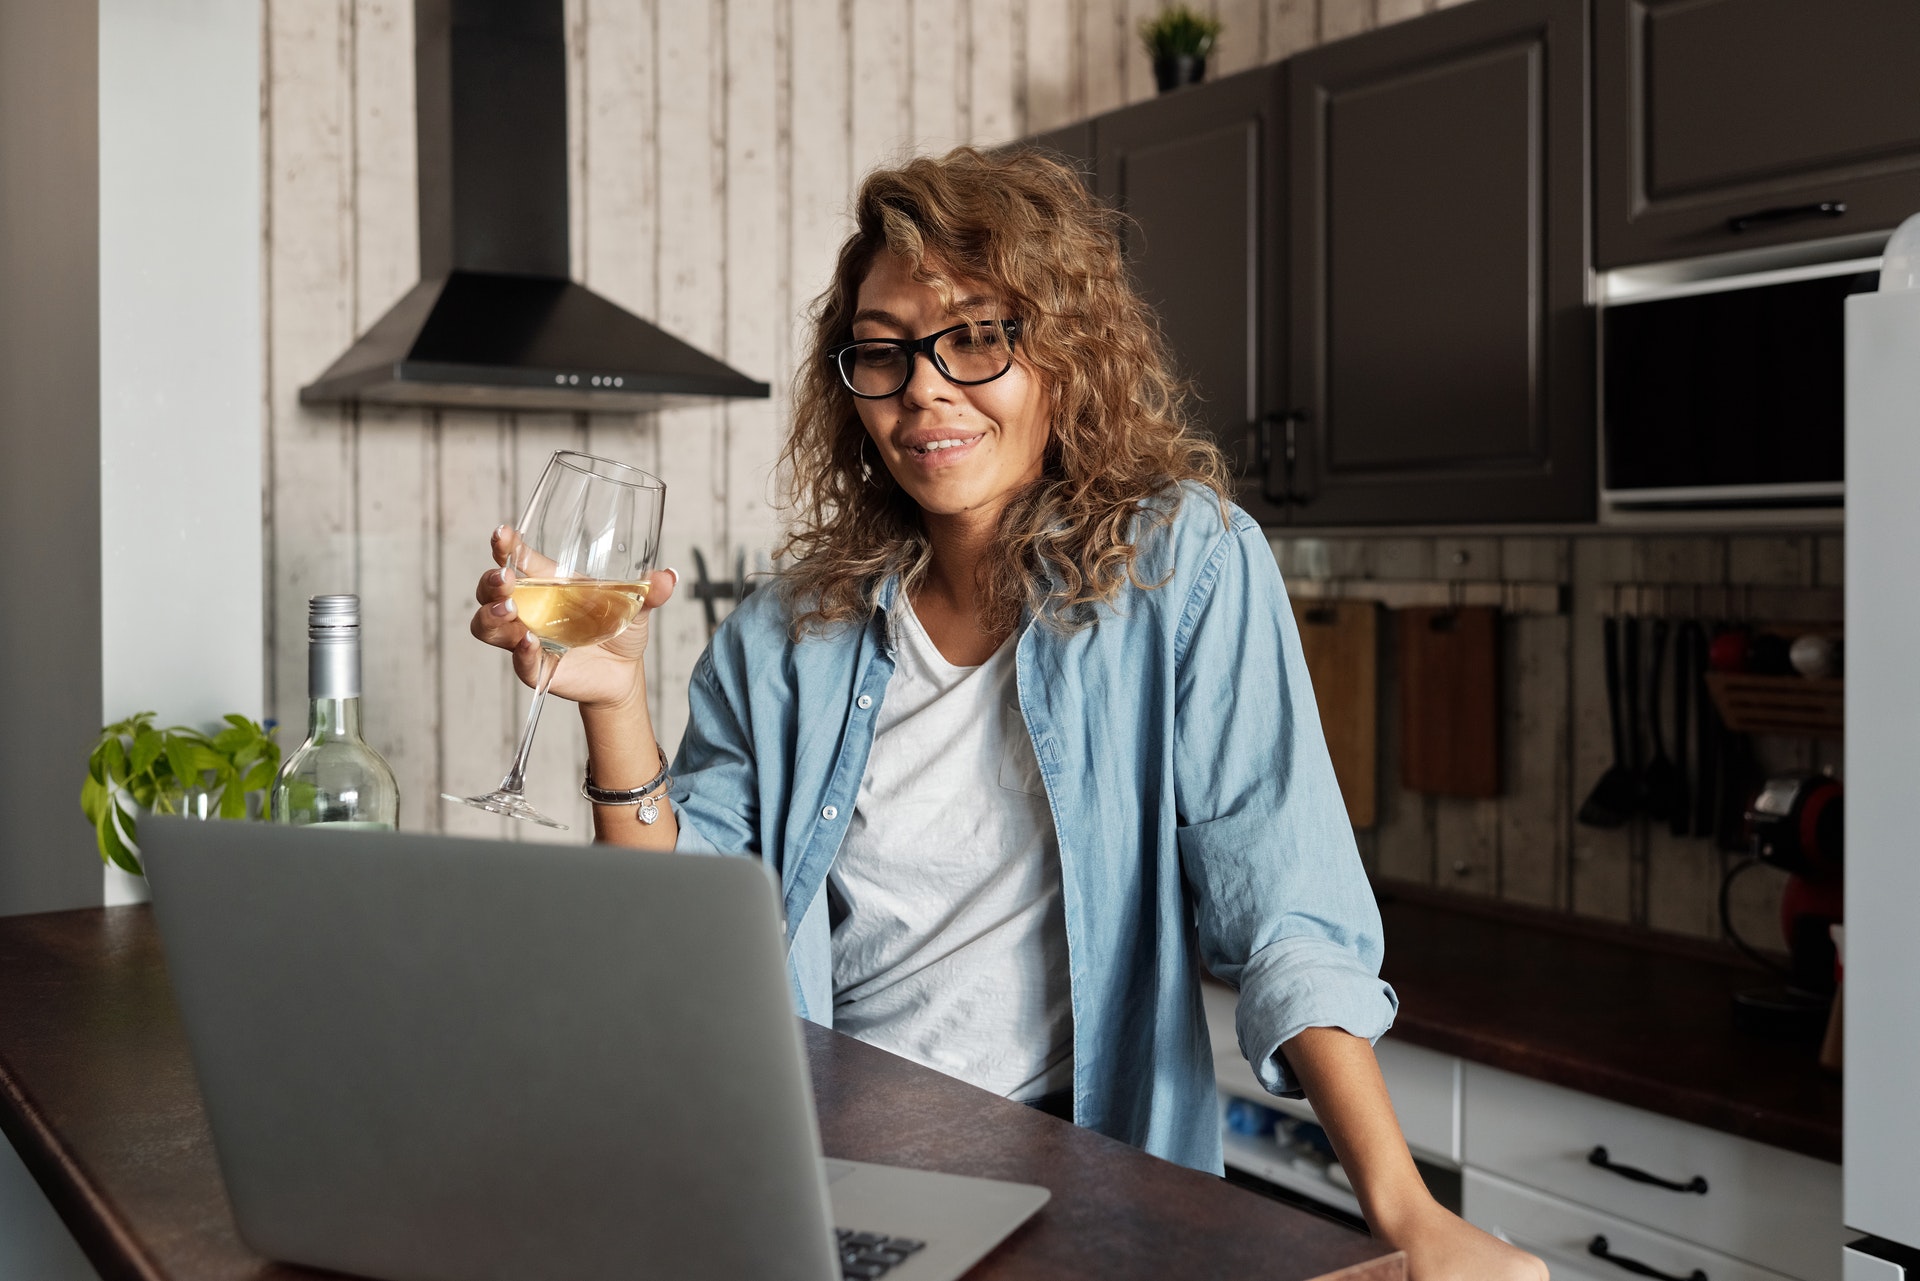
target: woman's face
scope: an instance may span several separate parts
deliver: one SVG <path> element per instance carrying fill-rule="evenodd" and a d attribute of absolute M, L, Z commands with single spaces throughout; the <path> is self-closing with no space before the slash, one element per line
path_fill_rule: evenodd
<path fill-rule="evenodd" d="M 950 383 L 926 357 L 915 357 L 909 382 L 900 392 L 883 399 L 856 399 L 861 420 L 890 474 L 926 513 L 937 516 L 998 515 L 1010 498 L 1040 475 L 1049 434 L 1050 400 L 1040 381 L 1019 356 L 1017 345 L 1012 366 L 1000 378 L 970 387 Z M 878 255 L 858 291 L 853 337 L 919 339 L 965 320 L 1011 319 L 993 290 L 977 281 L 953 279 L 954 310 L 945 309 L 933 287 L 913 280 L 908 262 L 885 250 Z M 929 448 L 947 440 L 961 443 Z"/>

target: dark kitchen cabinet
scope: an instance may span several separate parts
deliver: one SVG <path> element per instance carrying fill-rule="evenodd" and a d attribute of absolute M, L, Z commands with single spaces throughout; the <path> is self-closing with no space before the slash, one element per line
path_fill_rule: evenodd
<path fill-rule="evenodd" d="M 1591 520 L 1595 503 L 1592 320 L 1587 306 L 1586 6 L 1583 0 L 1479 0 L 1303 53 L 1289 62 L 1289 265 L 1292 399 L 1290 409 L 1292 521 L 1302 526 Z"/>
<path fill-rule="evenodd" d="M 1887 230 L 1920 208 L 1920 3 L 1915 0 L 1596 0 L 1595 55 L 1597 263 L 1602 267 L 1699 256 L 1799 240 Z"/>
<path fill-rule="evenodd" d="M 1091 184 L 1094 166 L 1094 121 L 1086 120 L 1023 139 L 1018 145 L 1028 146 L 1047 152 L 1077 168 Z"/>
<path fill-rule="evenodd" d="M 1265 524 L 1283 521 L 1286 513 L 1266 496 L 1274 454 L 1263 439 L 1285 399 L 1284 323 L 1281 240 L 1284 198 L 1283 69 L 1272 65 L 1157 98 L 1099 117 L 1094 123 L 1096 190 L 1129 216 L 1123 235 L 1134 283 L 1158 314 L 1178 371 L 1194 385 L 1196 417 L 1222 448 L 1236 477 L 1237 501 Z"/>

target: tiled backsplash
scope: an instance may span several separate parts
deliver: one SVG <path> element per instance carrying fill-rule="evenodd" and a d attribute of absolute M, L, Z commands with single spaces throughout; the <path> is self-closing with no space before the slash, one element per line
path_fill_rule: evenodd
<path fill-rule="evenodd" d="M 1844 541 L 1837 533 L 1776 536 L 1273 537 L 1273 551 L 1290 584 L 1367 580 L 1560 584 L 1565 612 L 1507 616 L 1502 623 L 1503 794 L 1491 801 L 1428 796 L 1402 790 L 1397 775 L 1396 681 L 1391 613 L 1386 614 L 1380 676 L 1378 813 L 1375 827 L 1359 833 L 1360 852 L 1374 874 L 1699 937 L 1721 937 L 1716 900 L 1723 872 L 1739 856 L 1720 851 L 1711 839 L 1673 837 L 1664 825 L 1637 818 L 1619 830 L 1595 829 L 1573 821 L 1582 799 L 1611 762 L 1600 603 L 1608 584 L 1720 584 L 1791 588 L 1841 588 Z M 1741 935 L 1762 946 L 1780 947 L 1777 918 L 1782 875 L 1761 868 L 1736 882 L 1733 915 Z M 1839 743 L 1765 736 L 1753 740 L 1759 763 L 1768 770 L 1841 768 Z"/>

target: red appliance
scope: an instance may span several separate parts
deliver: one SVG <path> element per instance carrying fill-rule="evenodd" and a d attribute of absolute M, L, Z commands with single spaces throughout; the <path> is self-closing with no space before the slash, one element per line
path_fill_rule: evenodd
<path fill-rule="evenodd" d="M 1727 888 L 1738 873 L 1757 864 L 1773 866 L 1789 873 L 1781 904 L 1781 932 L 1791 960 L 1785 986 L 1741 992 L 1734 997 L 1737 1023 L 1762 1034 L 1818 1040 L 1825 1029 L 1836 982 L 1835 953 L 1829 927 L 1843 920 L 1843 799 L 1841 782 L 1827 775 L 1801 774 L 1768 779 L 1746 812 L 1753 856 L 1730 872 L 1721 894 L 1723 924 L 1729 937 L 1753 958 L 1780 972 L 1780 967 L 1740 939 L 1729 922 Z"/>

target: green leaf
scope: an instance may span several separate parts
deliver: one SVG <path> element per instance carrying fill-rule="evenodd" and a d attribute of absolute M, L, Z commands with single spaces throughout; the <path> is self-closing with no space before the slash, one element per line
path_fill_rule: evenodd
<path fill-rule="evenodd" d="M 270 787 L 277 773 L 277 762 L 271 759 L 262 759 L 252 764 L 245 774 L 243 789 L 248 792 L 263 791 Z"/>
<path fill-rule="evenodd" d="M 141 774 L 149 770 L 162 753 L 163 747 L 162 735 L 155 731 L 148 729 L 141 731 L 134 736 L 129 765 L 131 774 Z"/>
<path fill-rule="evenodd" d="M 117 805 L 109 807 L 97 829 L 97 838 L 104 860 L 109 861 L 130 874 L 138 876 L 143 875 L 143 870 L 137 857 L 127 845 L 127 841 L 136 839 L 134 822 L 131 814 L 122 814 Z M 127 831 L 124 840 L 119 829 L 119 821 L 124 821 Z"/>
<path fill-rule="evenodd" d="M 107 804 L 109 795 L 105 786 L 89 774 L 83 784 L 80 801 L 83 813 L 90 823 L 97 825 L 101 811 Z"/>
<path fill-rule="evenodd" d="M 105 744 L 105 767 L 109 779 L 114 782 L 125 783 L 129 775 L 127 754 L 118 737 L 114 737 Z"/>
<path fill-rule="evenodd" d="M 230 713 L 223 717 L 224 721 L 235 728 L 246 731 L 252 736 L 260 736 L 260 727 L 246 717 L 236 713 Z"/>
<path fill-rule="evenodd" d="M 136 806 L 143 809 L 155 809 L 157 798 L 166 790 L 150 775 L 143 775 L 130 781 L 126 788 Z"/>
<path fill-rule="evenodd" d="M 231 820 L 245 818 L 247 812 L 245 791 L 236 777 L 229 775 L 220 795 L 218 812 L 220 818 Z"/>
<path fill-rule="evenodd" d="M 143 711 L 123 720 L 110 725 L 104 728 L 103 734 L 115 737 L 135 737 L 142 730 L 149 728 L 157 713 L 150 711 Z"/>
<path fill-rule="evenodd" d="M 249 727 L 230 727 L 219 732 L 210 740 L 213 748 L 224 756 L 231 758 L 255 742 L 257 737 Z"/>
<path fill-rule="evenodd" d="M 199 783 L 199 769 L 196 765 L 192 744 L 183 738 L 169 734 L 165 743 L 165 756 L 175 781 L 182 786 L 189 786 Z"/>

